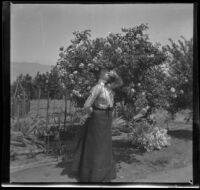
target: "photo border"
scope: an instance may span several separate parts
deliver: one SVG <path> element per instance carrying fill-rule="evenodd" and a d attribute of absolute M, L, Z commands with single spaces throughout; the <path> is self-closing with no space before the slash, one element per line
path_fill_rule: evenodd
<path fill-rule="evenodd" d="M 199 26 L 198 15 L 199 17 L 199 3 L 191 1 L 187 3 L 193 3 L 194 7 L 193 14 L 193 33 L 194 43 L 193 47 L 194 51 L 193 78 L 193 184 L 183 183 L 121 183 L 107 183 L 103 184 L 91 183 L 87 184 L 83 183 L 58 183 L 60 182 L 52 183 L 14 183 L 10 184 L 10 178 L 9 180 L 10 170 L 10 107 L 10 13 L 11 3 L 22 4 L 31 4 L 35 3 L 39 4 L 43 3 L 48 4 L 80 4 L 80 1 L 71 1 L 67 2 L 57 1 L 10 1 L 4 1 L 2 7 L 2 25 L 3 29 L 2 42 L 2 81 L 2 93 L 3 117 L 2 138 L 2 169 L 1 173 L 2 177 L 2 185 L 5 187 L 17 186 L 48 187 L 80 187 L 78 186 L 87 187 L 97 187 L 101 186 L 108 187 L 165 187 L 199 187 L 200 171 L 200 157 L 199 159 L 200 151 L 200 143 L 199 139 L 200 135 L 199 130 L 200 130 L 199 119 L 199 83 L 198 46 L 199 42 L 198 35 L 198 30 L 197 26 Z M 82 1 L 86 4 L 101 4 L 106 2 L 94 2 Z M 168 1 L 163 3 L 177 3 Z M 128 3 L 132 3 L 128 1 L 121 4 Z M 158 2 L 149 2 L 152 3 L 162 3 L 157 1 Z M 148 3 L 146 2 L 142 2 L 143 4 Z M 180 3 L 186 3 L 185 1 Z"/>

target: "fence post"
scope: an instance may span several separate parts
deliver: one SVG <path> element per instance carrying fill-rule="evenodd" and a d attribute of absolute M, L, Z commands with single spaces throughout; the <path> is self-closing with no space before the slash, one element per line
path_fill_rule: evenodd
<path fill-rule="evenodd" d="M 20 110 L 20 106 L 18 100 L 17 101 L 17 127 L 19 131 L 19 122 Z"/>
<path fill-rule="evenodd" d="M 48 128 L 49 115 L 48 110 L 49 112 L 49 90 L 47 93 L 47 106 L 46 119 L 46 132 Z M 49 136 L 47 132 L 47 153 L 48 155 L 49 147 Z"/>
<path fill-rule="evenodd" d="M 24 101 L 20 100 L 20 119 L 23 115 L 23 102 Z"/>
<path fill-rule="evenodd" d="M 36 116 L 40 115 L 39 114 L 40 106 L 40 100 L 41 92 L 41 88 L 39 86 L 38 99 L 37 112 Z"/>
<path fill-rule="evenodd" d="M 30 111 L 30 99 L 27 99 L 27 113 L 31 112 Z"/>
<path fill-rule="evenodd" d="M 25 95 L 23 98 L 22 109 L 22 117 L 25 117 L 26 113 L 25 107 L 26 105 Z"/>

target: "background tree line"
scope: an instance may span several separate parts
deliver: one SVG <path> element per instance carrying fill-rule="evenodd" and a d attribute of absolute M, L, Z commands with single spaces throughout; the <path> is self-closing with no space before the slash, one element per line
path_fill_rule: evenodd
<path fill-rule="evenodd" d="M 15 90 L 17 86 L 17 81 L 19 80 L 25 91 L 29 99 L 38 99 L 40 95 L 41 100 L 42 99 L 47 99 L 49 92 L 49 97 L 52 99 L 61 99 L 63 95 L 62 91 L 62 87 L 59 81 L 60 81 L 57 69 L 56 67 L 53 67 L 50 72 L 43 73 L 37 72 L 37 74 L 33 77 L 28 74 L 27 73 L 26 75 L 20 74 L 17 78 L 11 85 L 11 96 L 14 96 Z"/>

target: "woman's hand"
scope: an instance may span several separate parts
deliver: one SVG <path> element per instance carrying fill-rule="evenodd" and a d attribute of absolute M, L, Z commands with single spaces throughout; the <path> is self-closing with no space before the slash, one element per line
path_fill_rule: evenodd
<path fill-rule="evenodd" d="M 123 85 L 123 82 L 121 78 L 116 72 L 115 70 L 111 70 L 109 73 L 110 77 L 113 77 L 115 79 L 110 85 L 109 83 L 109 87 L 112 89 L 115 89 Z"/>
<path fill-rule="evenodd" d="M 86 113 L 90 115 L 93 111 L 93 108 L 91 107 L 86 107 L 85 109 Z"/>
<path fill-rule="evenodd" d="M 115 70 L 111 70 L 109 73 L 110 76 L 114 78 L 118 76 Z"/>
<path fill-rule="evenodd" d="M 86 121 L 89 116 L 87 114 L 83 116 L 80 118 L 80 124 L 83 125 L 84 125 Z"/>

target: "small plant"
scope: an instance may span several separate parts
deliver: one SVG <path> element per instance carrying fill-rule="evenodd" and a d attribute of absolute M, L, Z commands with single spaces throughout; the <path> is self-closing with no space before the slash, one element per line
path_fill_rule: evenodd
<path fill-rule="evenodd" d="M 165 129 L 160 129 L 159 127 L 155 126 L 155 123 L 153 122 L 151 123 L 144 119 L 145 120 L 139 121 L 141 122 L 136 122 L 133 124 L 131 133 L 128 134 L 128 137 L 131 142 L 131 144 L 139 148 L 144 149 L 149 152 L 155 150 L 155 149 L 159 150 L 162 149 L 162 148 L 170 145 L 170 138 L 167 133 L 167 130 Z"/>
<path fill-rule="evenodd" d="M 127 123 L 122 117 L 121 115 L 120 117 L 118 117 L 114 119 L 113 118 L 112 127 L 119 129 L 120 129 L 127 125 Z"/>
<path fill-rule="evenodd" d="M 84 124 L 86 120 L 89 116 L 86 112 L 85 109 L 79 108 L 81 109 L 78 109 L 72 113 L 72 123 L 77 123 L 81 125 L 83 125 Z"/>
<path fill-rule="evenodd" d="M 127 125 L 127 123 L 122 117 L 121 115 L 120 117 L 114 118 L 112 124 L 112 135 L 115 136 L 122 134 L 121 133 L 122 131 L 123 133 L 125 128 Z"/>

